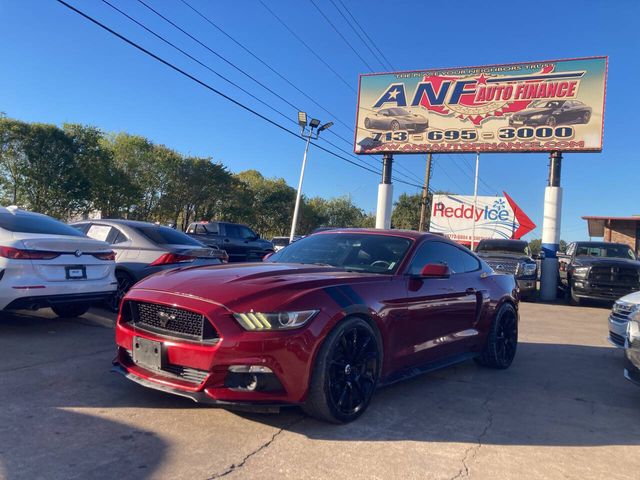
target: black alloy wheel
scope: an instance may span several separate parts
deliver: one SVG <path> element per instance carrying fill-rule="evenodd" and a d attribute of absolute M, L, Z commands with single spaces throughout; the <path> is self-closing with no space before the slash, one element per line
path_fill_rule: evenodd
<path fill-rule="evenodd" d="M 552 127 L 556 125 L 556 119 L 554 116 L 550 115 L 547 120 L 546 123 L 548 126 L 552 126 Z"/>
<path fill-rule="evenodd" d="M 108 307 L 112 312 L 118 312 L 121 300 L 132 286 L 135 282 L 133 280 L 130 275 L 125 272 L 117 270 L 115 273 L 117 284 L 117 289 L 113 296 L 107 301 Z"/>
<path fill-rule="evenodd" d="M 583 115 L 582 119 L 582 123 L 586 124 L 590 121 L 591 113 L 588 111 L 586 111 Z"/>
<path fill-rule="evenodd" d="M 381 361 L 381 351 L 380 340 L 371 326 L 365 321 L 359 318 L 344 319 L 329 335 L 319 354 L 313 374 L 308 398 L 304 408 L 307 413 L 319 419 L 335 423 L 344 423 L 354 420 L 366 410 L 378 383 Z"/>
<path fill-rule="evenodd" d="M 480 364 L 491 368 L 502 369 L 508 368 L 514 360 L 517 348 L 518 336 L 517 314 L 514 307 L 509 304 L 504 304 L 500 308 L 495 318 L 488 336 L 486 345 L 481 355 L 475 360 Z"/>

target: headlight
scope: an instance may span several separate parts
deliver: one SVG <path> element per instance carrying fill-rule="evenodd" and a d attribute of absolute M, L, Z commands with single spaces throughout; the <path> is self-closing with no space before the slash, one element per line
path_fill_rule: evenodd
<path fill-rule="evenodd" d="M 300 328 L 313 318 L 320 310 L 309 310 L 307 311 L 281 312 L 264 313 L 260 312 L 234 313 L 234 317 L 245 330 L 252 331 L 286 330 L 291 329 Z"/>
<path fill-rule="evenodd" d="M 538 266 L 534 263 L 521 263 L 519 269 L 519 274 L 522 276 L 531 276 L 535 275 L 537 267 Z"/>
<path fill-rule="evenodd" d="M 583 277 L 587 276 L 589 271 L 589 267 L 575 267 L 573 271 L 574 276 L 578 276 Z"/>
<path fill-rule="evenodd" d="M 640 322 L 636 320 L 627 322 L 627 340 L 630 344 L 640 339 Z"/>

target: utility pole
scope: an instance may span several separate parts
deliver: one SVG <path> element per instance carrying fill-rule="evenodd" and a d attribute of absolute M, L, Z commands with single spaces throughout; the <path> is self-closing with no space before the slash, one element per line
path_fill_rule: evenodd
<path fill-rule="evenodd" d="M 428 201 L 428 195 L 430 180 L 432 160 L 432 154 L 430 151 L 427 155 L 426 167 L 424 185 L 422 195 L 419 227 L 419 231 L 423 231 L 427 230 L 427 226 L 425 225 L 426 217 L 426 209 Z"/>
<path fill-rule="evenodd" d="M 558 265 L 557 252 L 559 248 L 561 221 L 562 197 L 562 189 L 560 185 L 561 175 L 562 152 L 553 150 L 550 154 L 548 185 L 545 189 L 542 235 L 542 246 L 543 258 L 541 268 L 540 298 L 546 301 L 553 300 L 557 297 L 558 275 Z"/>
<path fill-rule="evenodd" d="M 392 183 L 392 171 L 393 155 L 389 153 L 383 153 L 383 161 L 382 180 L 378 188 L 378 195 L 376 217 L 376 229 L 389 229 L 391 224 L 392 204 L 393 187 Z"/>

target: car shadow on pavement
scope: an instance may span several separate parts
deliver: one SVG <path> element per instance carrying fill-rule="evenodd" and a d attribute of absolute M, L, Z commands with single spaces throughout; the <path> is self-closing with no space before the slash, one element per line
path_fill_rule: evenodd
<path fill-rule="evenodd" d="M 110 361 L 113 355 L 113 330 L 95 325 L 81 319 L 65 320 L 19 313 L 3 315 L 0 321 L 0 444 L 0 478 L 9 480 L 26 478 L 69 479 L 151 478 L 169 450 L 166 441 L 154 431 L 133 425 L 114 416 L 112 408 L 135 404 L 148 407 L 175 406 L 175 402 L 169 402 L 150 397 L 146 403 L 144 395 L 134 397 L 133 402 L 120 398 L 123 393 L 114 375 L 109 373 Z"/>
<path fill-rule="evenodd" d="M 312 439 L 355 441 L 384 441 L 465 442 L 501 445 L 568 446 L 640 445 L 640 389 L 623 378 L 622 351 L 603 347 L 533 343 L 520 343 L 517 357 L 510 369 L 500 371 L 481 368 L 471 361 L 379 389 L 365 414 L 352 424 L 336 426 L 308 419 L 294 424 L 289 430 Z M 276 417 L 244 415 L 253 420 L 282 426 L 282 422 Z"/>
<path fill-rule="evenodd" d="M 336 426 L 312 420 L 296 408 L 283 409 L 280 415 L 233 413 L 198 406 L 189 400 L 142 387 L 108 371 L 114 351 L 112 329 L 79 320 L 62 321 L 20 314 L 0 320 L 0 459 L 0 478 L 143 478 L 155 476 L 171 450 L 187 442 L 187 436 L 175 444 L 174 437 L 181 429 L 212 443 L 257 442 L 263 437 L 276 438 L 271 430 L 293 433 L 311 440 L 383 442 L 400 441 L 537 446 L 575 446 L 640 445 L 640 389 L 622 378 L 622 351 L 607 347 L 546 343 L 520 343 L 514 364 L 507 370 L 500 371 L 481 368 L 471 361 L 379 389 L 365 415 L 351 424 Z M 234 430 L 236 437 L 220 433 Z"/>

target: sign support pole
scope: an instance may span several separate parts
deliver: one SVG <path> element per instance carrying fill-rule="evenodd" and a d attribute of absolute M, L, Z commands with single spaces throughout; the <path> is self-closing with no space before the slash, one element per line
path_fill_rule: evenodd
<path fill-rule="evenodd" d="M 427 155 L 427 159 L 425 177 L 424 185 L 422 195 L 421 204 L 421 208 L 419 226 L 419 231 L 423 231 L 427 230 L 425 223 L 426 219 L 426 209 L 428 201 L 428 193 L 429 189 L 431 168 L 432 160 L 432 154 L 430 151 Z"/>
<path fill-rule="evenodd" d="M 297 192 L 291 228 L 289 240 L 292 244 L 296 231 L 299 209 L 301 198 L 301 193 L 305 171 L 310 141 L 312 137 L 310 132 L 307 138 L 303 159 Z"/>
<path fill-rule="evenodd" d="M 562 152 L 555 151 L 550 153 L 550 160 L 548 185 L 545 189 L 542 235 L 542 250 L 543 254 L 541 276 L 540 299 L 548 301 L 556 299 L 558 282 L 558 265 L 557 252 L 559 247 L 561 223 L 562 191 L 560 185 Z"/>
<path fill-rule="evenodd" d="M 474 198 L 473 207 L 474 217 L 477 207 L 478 180 L 479 174 L 479 161 L 480 155 L 478 151 L 476 154 L 475 176 L 474 185 Z M 472 230 L 471 251 L 475 250 L 474 249 L 475 241 L 475 223 L 476 225 L 475 218 L 472 225 Z"/>
<path fill-rule="evenodd" d="M 378 194 L 376 218 L 376 229 L 389 229 L 391 226 L 392 200 L 393 192 L 393 186 L 391 182 L 393 157 L 391 153 L 385 153 L 383 156 L 382 180 L 378 188 Z"/>

